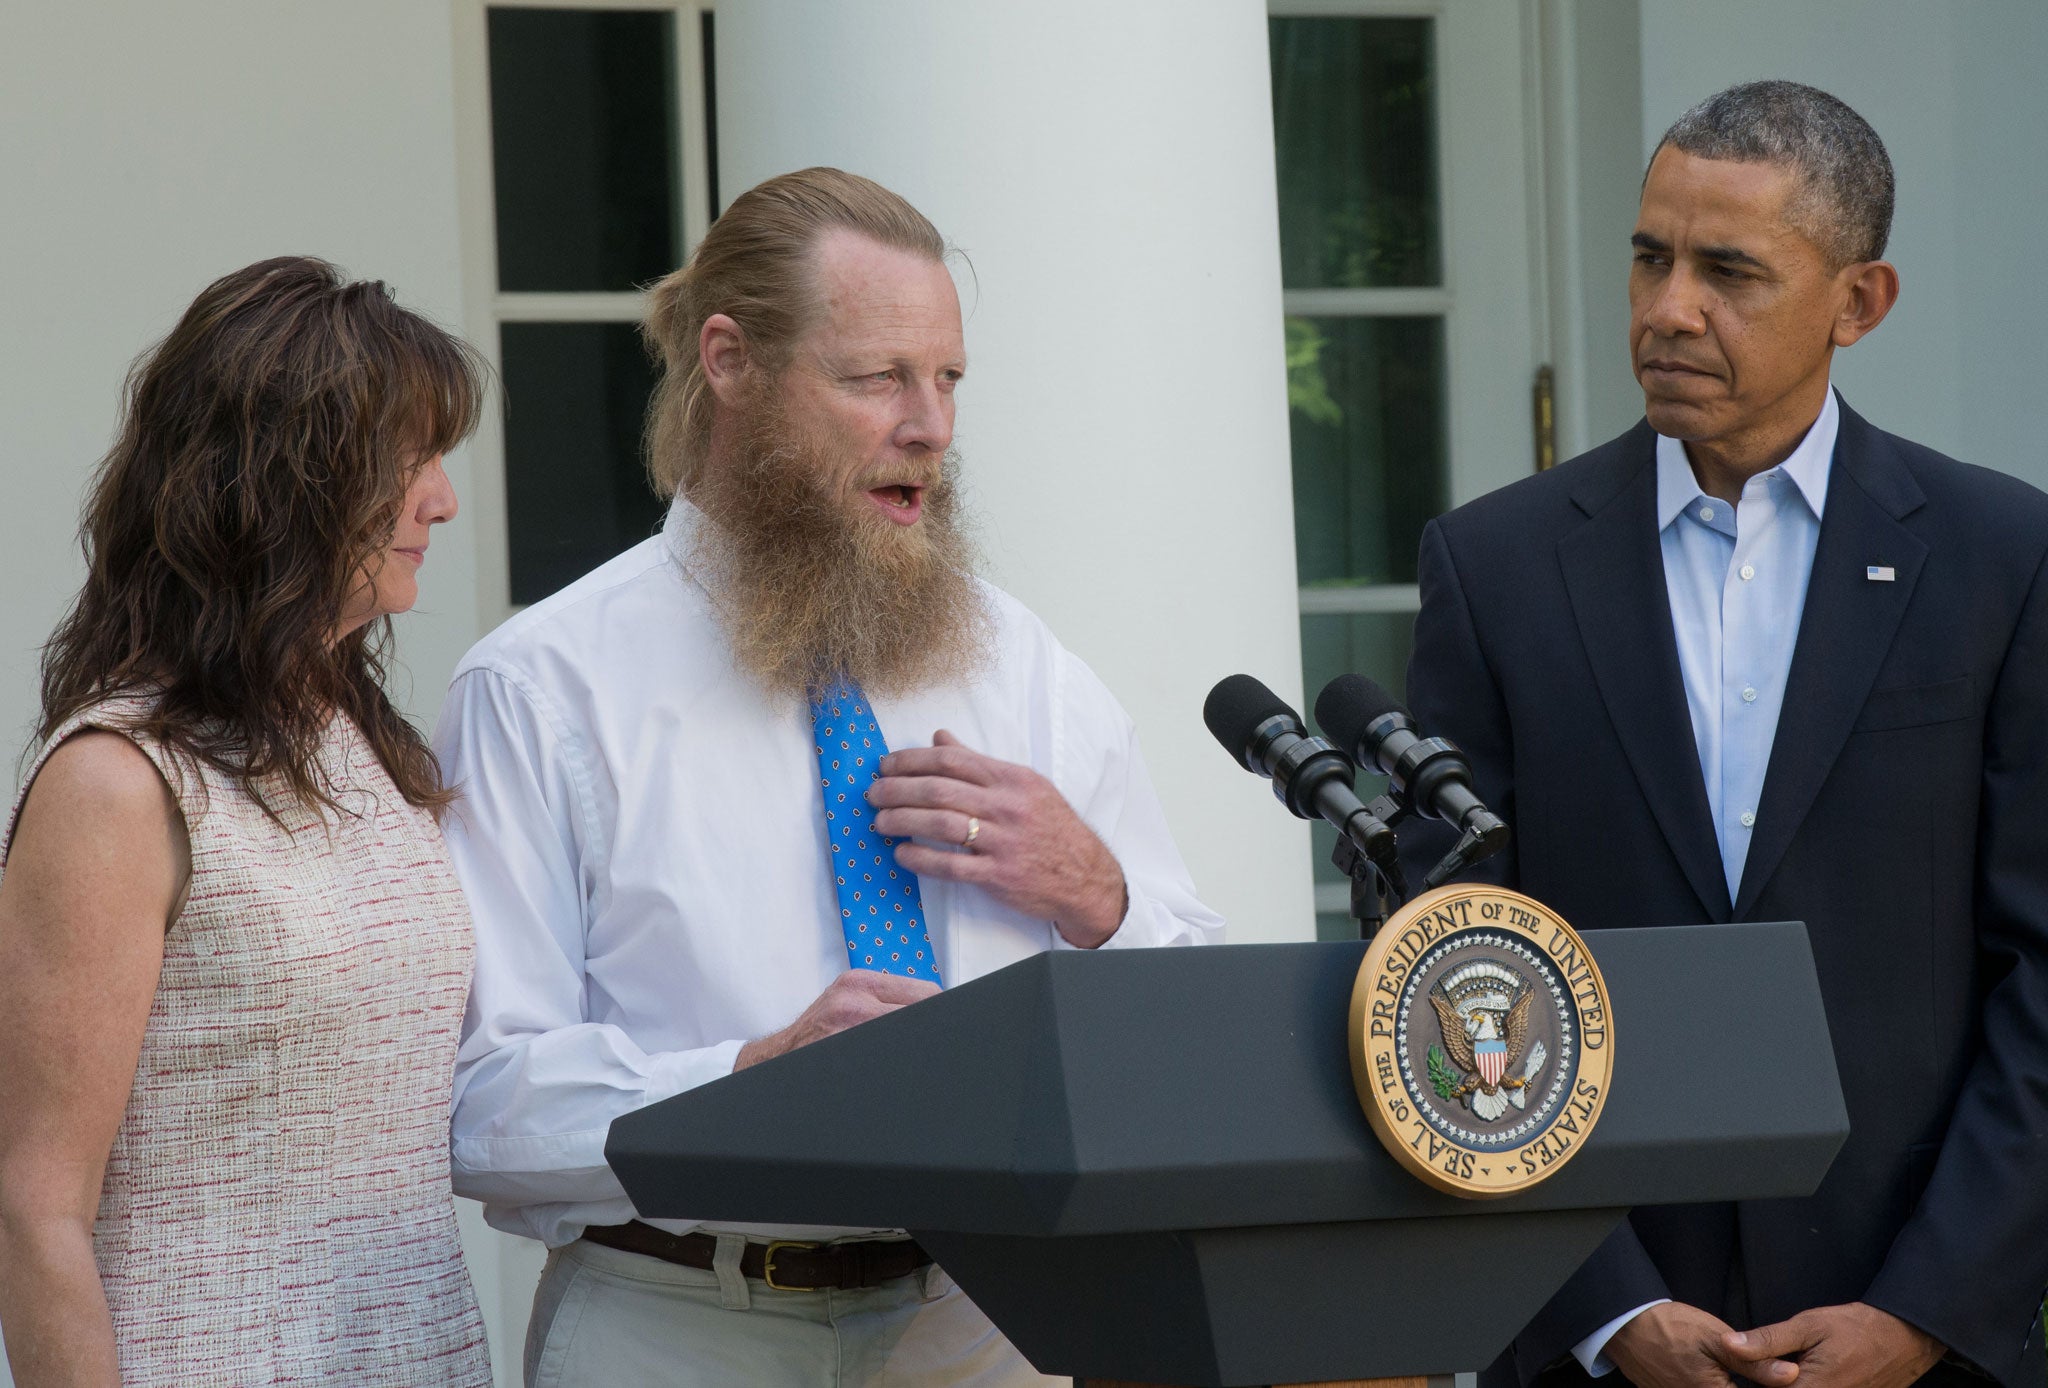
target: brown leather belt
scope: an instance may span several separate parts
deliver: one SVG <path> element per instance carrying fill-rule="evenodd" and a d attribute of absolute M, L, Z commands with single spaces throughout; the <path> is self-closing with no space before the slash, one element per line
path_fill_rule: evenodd
<path fill-rule="evenodd" d="M 934 1261 L 913 1239 L 818 1244 L 790 1241 L 745 1244 L 740 1261 L 740 1272 L 777 1290 L 805 1291 L 867 1288 L 914 1273 Z M 675 1235 L 636 1220 L 623 1225 L 586 1227 L 582 1237 L 600 1245 L 698 1269 L 713 1269 L 717 1239 L 702 1233 Z"/>

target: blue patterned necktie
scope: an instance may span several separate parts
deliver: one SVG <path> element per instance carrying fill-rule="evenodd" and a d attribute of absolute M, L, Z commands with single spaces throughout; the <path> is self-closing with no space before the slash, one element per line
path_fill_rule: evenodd
<path fill-rule="evenodd" d="M 813 726 L 831 858 L 850 966 L 941 983 L 915 874 L 897 867 L 894 851 L 896 840 L 877 833 L 866 794 L 888 749 L 863 692 L 847 679 L 812 699 Z"/>

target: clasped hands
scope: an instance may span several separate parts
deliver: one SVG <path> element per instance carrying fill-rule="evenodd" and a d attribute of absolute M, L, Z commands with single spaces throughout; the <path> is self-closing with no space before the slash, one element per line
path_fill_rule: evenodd
<path fill-rule="evenodd" d="M 1922 1330 L 1862 1302 L 1813 1309 L 1777 1323 L 1740 1333 L 1700 1308 L 1673 1302 L 1649 1308 L 1629 1322 L 1610 1339 L 1605 1352 L 1630 1382 L 1644 1388 L 1729 1388 L 1738 1378 L 1776 1388 L 1907 1388 L 1943 1357 L 1945 1347 Z"/>
<path fill-rule="evenodd" d="M 896 862 L 921 878 L 971 883 L 1025 915 L 1050 920 L 1068 942 L 1080 948 L 1096 948 L 1117 931 L 1128 907 L 1127 887 L 1117 859 L 1049 781 L 1031 769 L 977 752 L 941 729 L 930 747 L 889 752 L 868 795 L 877 831 L 898 839 Z M 931 982 L 851 968 L 839 976 L 789 1027 L 743 1045 L 734 1066 L 741 1069 L 922 999 L 937 990 Z"/>

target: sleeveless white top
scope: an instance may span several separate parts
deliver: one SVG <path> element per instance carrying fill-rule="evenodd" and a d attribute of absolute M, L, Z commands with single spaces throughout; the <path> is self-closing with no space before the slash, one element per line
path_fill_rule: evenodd
<path fill-rule="evenodd" d="M 128 730 L 142 703 L 114 699 L 67 720 L 40 751 L 25 786 L 60 742 L 86 727 L 127 733 L 167 778 L 185 818 L 192 854 L 189 896 L 170 929 L 133 1086 L 106 1168 L 94 1236 L 96 1260 L 112 1315 L 124 1384 L 490 1385 L 483 1324 L 462 1257 L 449 1181 L 448 1122 L 452 1069 L 473 961 L 470 918 L 432 814 L 406 803 L 352 722 L 337 717 L 319 754 L 346 814 L 310 814 L 281 790 L 271 797 L 290 833 L 229 779 Z"/>

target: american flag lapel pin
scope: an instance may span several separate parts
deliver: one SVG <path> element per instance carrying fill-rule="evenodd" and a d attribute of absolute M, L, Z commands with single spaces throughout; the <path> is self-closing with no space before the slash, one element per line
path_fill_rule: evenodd
<path fill-rule="evenodd" d="M 1890 566 L 1869 565 L 1866 569 L 1866 577 L 1868 581 L 1877 582 L 1895 582 L 1895 570 Z"/>

